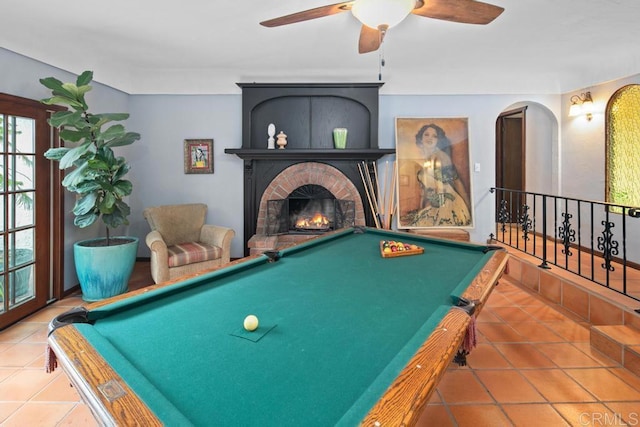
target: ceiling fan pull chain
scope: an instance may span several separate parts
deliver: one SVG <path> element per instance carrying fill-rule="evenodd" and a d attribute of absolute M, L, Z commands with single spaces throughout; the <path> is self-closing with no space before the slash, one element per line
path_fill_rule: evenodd
<path fill-rule="evenodd" d="M 379 32 L 380 36 L 380 49 L 378 50 L 379 54 L 379 81 L 382 81 L 382 69 L 385 65 L 384 52 L 384 44 L 383 31 Z"/>

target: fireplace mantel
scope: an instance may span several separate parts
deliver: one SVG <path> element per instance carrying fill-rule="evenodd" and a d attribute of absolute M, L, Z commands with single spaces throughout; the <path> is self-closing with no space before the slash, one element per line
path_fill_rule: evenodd
<path fill-rule="evenodd" d="M 395 153 L 395 149 L 302 149 L 232 149 L 226 148 L 225 153 L 230 154 L 234 154 L 244 160 L 306 160 L 310 161 L 319 160 L 347 160 L 370 161 L 380 159 L 382 156 Z"/>

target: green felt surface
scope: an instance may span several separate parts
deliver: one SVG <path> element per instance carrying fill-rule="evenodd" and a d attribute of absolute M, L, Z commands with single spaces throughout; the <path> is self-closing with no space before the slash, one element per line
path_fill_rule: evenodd
<path fill-rule="evenodd" d="M 137 392 L 157 414 L 169 412 L 164 406 L 167 400 L 196 425 L 317 425 L 354 424 L 366 414 L 450 307 L 453 298 L 462 291 L 488 259 L 481 246 L 458 244 L 370 230 L 363 234 L 345 233 L 284 251 L 279 261 L 270 264 L 263 259 L 184 284 L 175 288 L 109 306 L 92 314 L 97 320 L 90 335 L 100 335 L 94 344 L 100 351 L 101 341 L 108 342 L 107 360 Z M 382 259 L 379 253 L 379 240 L 395 239 L 425 247 L 424 255 Z M 256 342 L 238 338 L 230 333 L 240 330 L 246 314 L 256 314 L 264 325 L 278 325 Z"/>
<path fill-rule="evenodd" d="M 248 340 L 253 342 L 257 342 L 268 334 L 272 330 L 278 325 L 270 325 L 264 326 L 260 325 L 256 330 L 252 331 L 248 331 L 243 328 L 245 327 L 238 327 L 231 331 L 230 335 L 240 338 Z"/>

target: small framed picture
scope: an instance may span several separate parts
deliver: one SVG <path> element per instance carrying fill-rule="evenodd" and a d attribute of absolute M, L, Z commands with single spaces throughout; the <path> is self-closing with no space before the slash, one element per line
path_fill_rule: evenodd
<path fill-rule="evenodd" d="M 184 174 L 200 174 L 213 173 L 213 139 L 188 139 L 184 141 Z"/>

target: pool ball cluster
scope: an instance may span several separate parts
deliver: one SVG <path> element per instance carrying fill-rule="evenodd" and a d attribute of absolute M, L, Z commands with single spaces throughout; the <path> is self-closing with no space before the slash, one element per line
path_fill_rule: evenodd
<path fill-rule="evenodd" d="M 383 240 L 382 243 L 382 247 L 383 253 L 387 253 L 387 254 L 391 253 L 408 251 L 420 249 L 417 245 L 405 243 L 398 241 L 391 241 Z"/>

